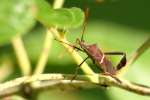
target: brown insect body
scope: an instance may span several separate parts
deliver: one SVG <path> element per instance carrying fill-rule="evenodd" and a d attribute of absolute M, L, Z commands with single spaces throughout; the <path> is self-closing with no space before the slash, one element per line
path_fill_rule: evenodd
<path fill-rule="evenodd" d="M 112 63 L 107 59 L 104 53 L 100 50 L 96 44 L 87 45 L 86 43 L 78 39 L 77 40 L 80 46 L 86 53 L 97 66 L 101 68 L 104 73 L 104 74 L 108 74 L 115 75 L 117 70 L 115 69 L 117 68 L 113 67 Z"/>

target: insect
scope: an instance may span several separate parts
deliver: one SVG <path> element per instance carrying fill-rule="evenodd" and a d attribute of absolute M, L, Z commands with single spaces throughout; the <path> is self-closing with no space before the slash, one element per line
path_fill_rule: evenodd
<path fill-rule="evenodd" d="M 91 44 L 89 45 L 87 44 L 82 40 L 77 39 L 78 44 L 80 45 L 81 49 L 74 47 L 77 49 L 81 51 L 83 51 L 89 56 L 85 58 L 80 64 L 77 68 L 75 74 L 76 76 L 78 71 L 78 70 L 83 63 L 89 58 L 93 61 L 94 65 L 95 64 L 102 70 L 103 74 L 112 76 L 116 75 L 117 71 L 121 69 L 122 67 L 126 65 L 126 54 L 122 52 L 102 52 L 100 48 L 97 48 L 99 47 L 95 44 Z M 122 59 L 120 61 L 116 66 L 116 67 L 113 66 L 111 62 L 106 56 L 107 55 L 123 55 Z"/>
<path fill-rule="evenodd" d="M 104 52 L 99 48 L 98 47 L 96 44 L 87 44 L 85 41 L 84 43 L 83 36 L 85 32 L 83 31 L 85 31 L 86 21 L 87 18 L 85 18 L 85 21 L 83 25 L 83 29 L 81 39 L 78 38 L 76 41 L 77 43 L 80 47 L 78 47 L 73 45 L 67 44 L 73 47 L 75 49 L 83 52 L 87 54 L 87 56 L 80 64 L 76 69 L 74 78 L 73 78 L 74 80 L 77 75 L 79 69 L 82 64 L 89 58 L 93 61 L 93 63 L 97 65 L 102 71 L 103 74 L 112 76 L 112 78 L 115 74 L 116 76 L 117 71 L 121 69 L 122 67 L 126 65 L 127 60 L 126 59 L 126 54 L 123 52 Z M 123 56 L 119 63 L 118 63 L 115 68 L 112 63 L 106 56 L 107 55 L 121 55 Z M 89 16 L 88 15 L 88 9 L 86 9 L 85 13 L 85 17 Z M 62 42 L 61 40 L 60 42 Z"/>

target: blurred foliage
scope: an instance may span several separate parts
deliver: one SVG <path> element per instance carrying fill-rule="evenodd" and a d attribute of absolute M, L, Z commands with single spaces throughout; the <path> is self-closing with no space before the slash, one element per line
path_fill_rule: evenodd
<path fill-rule="evenodd" d="M 64 28 L 66 29 L 80 26 L 83 22 L 84 17 L 84 13 L 81 10 L 81 9 L 75 7 L 68 9 L 70 8 L 68 8 L 52 9 L 51 5 L 48 4 L 48 2 L 46 2 L 43 0 L 36 0 L 37 10 L 37 19 L 43 24 L 47 27 L 49 27 L 53 26 L 59 28 Z"/>
<path fill-rule="evenodd" d="M 18 34 L 21 34 L 26 33 L 32 28 L 35 23 L 36 19 L 41 22 L 41 23 L 47 27 L 51 27 L 51 26 L 60 28 L 64 28 L 68 29 L 69 28 L 78 27 L 83 23 L 84 15 L 83 11 L 79 8 L 74 7 L 72 8 L 66 8 L 56 9 L 54 10 L 49 3 L 44 0 L 16 0 L 12 1 L 6 0 L 1 0 L 0 5 L 0 9 L 1 13 L 0 18 L 0 36 L 1 34 L 0 40 L 0 44 L 4 44 L 9 42 L 12 38 Z"/>
<path fill-rule="evenodd" d="M 150 35 L 150 14 L 149 12 L 150 8 L 149 3 L 150 5 L 150 0 L 105 0 L 99 4 L 93 0 L 65 0 L 65 7 L 78 7 L 82 8 L 89 7 L 90 9 L 90 14 L 88 20 L 88 25 L 86 26 L 85 39 L 88 43 L 97 43 L 102 50 L 107 51 L 121 51 L 126 52 L 128 58 Z M 116 88 L 113 88 L 107 89 L 90 89 L 86 90 L 78 89 L 72 90 L 58 89 L 54 90 L 38 91 L 37 96 L 37 100 L 49 100 L 50 98 L 53 100 L 68 100 L 66 99 L 77 100 L 119 100 L 133 99 L 140 100 L 149 100 L 149 97 L 145 97 Z M 59 72 L 60 73 L 74 73 L 75 67 L 77 66 L 73 60 L 61 45 L 57 41 L 53 41 L 52 49 L 49 55 L 49 60 L 46 68 L 44 73 L 51 73 L 51 72 L 55 73 Z M 36 26 L 27 34 L 23 36 L 23 37 L 28 54 L 31 61 L 34 69 L 34 65 L 36 65 L 40 52 L 41 52 L 45 34 L 46 30 L 41 24 L 37 23 L 36 22 Z M 149 78 L 150 64 L 149 60 L 150 56 L 150 50 L 147 50 L 131 67 L 125 75 L 124 78 L 134 82 L 146 85 L 149 85 L 150 81 Z M 20 76 L 18 66 L 10 44 L 5 45 L 0 47 L 0 59 L 2 62 L 3 56 L 7 56 L 8 59 L 12 59 L 15 66 L 15 69 L 13 73 L 8 79 L 12 79 L 15 77 Z M 81 36 L 82 26 L 81 28 L 69 30 L 68 35 L 67 33 L 67 38 L 73 43 L 75 42 L 76 38 Z M 11 32 L 11 28 L 6 32 L 11 33 L 11 36 L 4 34 L 0 37 L 0 43 L 7 40 L 12 36 L 12 34 L 16 34 L 16 30 Z M 93 69 L 99 72 L 95 67 L 89 59 L 88 62 L 92 67 Z M 16 28 L 25 27 L 26 28 L 24 24 L 20 23 L 22 25 L 15 24 L 19 27 Z M 112 58 L 113 63 L 116 64 L 118 61 L 118 59 Z M 5 16 L 5 20 L 10 23 L 9 18 Z M 0 27 L 0 35 L 4 28 Z M 68 23 L 72 22 L 69 16 Z M 24 21 L 29 25 L 30 21 Z M 84 58 L 87 55 L 81 54 Z M 69 13 L 71 9 L 67 10 Z M 22 16 L 21 18 L 25 19 Z M 10 0 L 8 4 L 12 2 L 10 2 Z M 65 13 L 62 14 L 66 15 Z M 1 39 L 3 38 L 6 40 Z M 0 1 L 1 2 L 5 0 Z M 0 20 L 1 21 L 2 16 Z M 18 34 L 18 28 L 17 31 Z M 21 32 L 22 34 L 22 29 Z"/>
<path fill-rule="evenodd" d="M 27 32 L 27 30 L 28 30 L 33 26 L 34 20 L 34 14 L 32 12 L 32 2 L 33 4 L 32 0 L 12 0 L 14 1 L 6 0 L 1 0 L 0 3 L 0 14 L 1 12 L 0 17 L 0 44 L 5 44 L 3 43 L 7 42 L 7 44 L 10 39 L 11 38 L 17 34 L 22 34 Z"/>

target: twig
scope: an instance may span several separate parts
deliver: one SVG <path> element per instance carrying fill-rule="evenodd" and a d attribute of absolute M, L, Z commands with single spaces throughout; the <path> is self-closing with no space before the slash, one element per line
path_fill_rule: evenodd
<path fill-rule="evenodd" d="M 130 66 L 143 54 L 150 46 L 150 37 L 146 40 L 145 40 L 143 44 L 142 43 L 140 47 L 139 45 L 139 48 L 135 51 L 133 53 L 129 59 L 126 65 L 126 67 L 122 68 L 120 72 L 119 71 L 118 75 L 121 75 L 128 70 L 129 66 Z"/>
<path fill-rule="evenodd" d="M 133 63 L 135 62 L 133 61 L 136 61 L 139 57 L 139 56 L 145 52 L 150 46 L 150 36 L 148 39 L 144 41 L 144 42 L 132 55 L 127 65 L 129 65 Z"/>
<path fill-rule="evenodd" d="M 25 49 L 24 46 L 23 42 L 20 36 L 15 36 L 12 40 L 12 44 L 15 52 L 20 66 L 19 66 L 21 70 L 23 75 L 30 75 L 31 71 L 31 67 L 30 62 Z"/>
<path fill-rule="evenodd" d="M 134 83 L 129 82 L 129 81 L 118 78 L 120 81 L 120 82 L 115 79 L 112 77 L 104 75 L 78 75 L 76 79 L 78 80 L 71 81 L 71 80 L 74 75 L 64 74 L 41 74 L 37 77 L 36 75 L 29 77 L 24 77 L 18 78 L 14 80 L 1 84 L 0 85 L 0 97 L 3 97 L 9 94 L 13 94 L 22 90 L 21 88 L 26 85 L 29 84 L 31 85 L 31 89 L 34 90 L 44 88 L 53 87 L 51 88 L 60 87 L 62 83 L 63 87 L 64 86 L 66 85 L 70 87 L 73 86 L 73 87 L 76 86 L 84 88 L 91 88 L 97 86 L 105 85 L 112 86 L 124 89 L 131 92 L 137 93 L 137 94 L 150 96 L 150 87 L 147 87 L 142 85 L 138 85 Z M 98 82 L 91 82 L 88 77 L 94 78 L 98 78 Z"/>

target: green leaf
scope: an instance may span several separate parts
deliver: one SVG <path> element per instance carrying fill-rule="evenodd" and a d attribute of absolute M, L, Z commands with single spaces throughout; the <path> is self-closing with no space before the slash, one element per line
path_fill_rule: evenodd
<path fill-rule="evenodd" d="M 37 0 L 37 19 L 43 24 L 47 27 L 52 27 L 50 26 L 61 28 L 73 28 L 78 27 L 82 24 L 84 19 L 84 15 L 83 11 L 79 8 L 74 7 L 72 8 L 64 8 L 56 9 L 52 9 L 51 5 L 50 5 L 44 0 Z"/>
<path fill-rule="evenodd" d="M 60 28 L 74 28 L 78 27 L 83 23 L 84 19 L 84 14 L 82 10 L 78 8 L 74 7 L 72 8 L 68 9 L 70 8 L 64 8 L 55 10 L 54 14 L 53 12 L 52 15 L 51 20 L 52 20 L 54 25 Z"/>
<path fill-rule="evenodd" d="M 34 24 L 34 20 L 33 5 L 34 2 L 31 0 L 1 0 L 0 3 L 0 13 L 1 11 L 0 18 L 0 44 L 3 44 L 9 41 L 10 41 L 11 38 L 17 34 L 22 34 L 28 31 Z"/>

